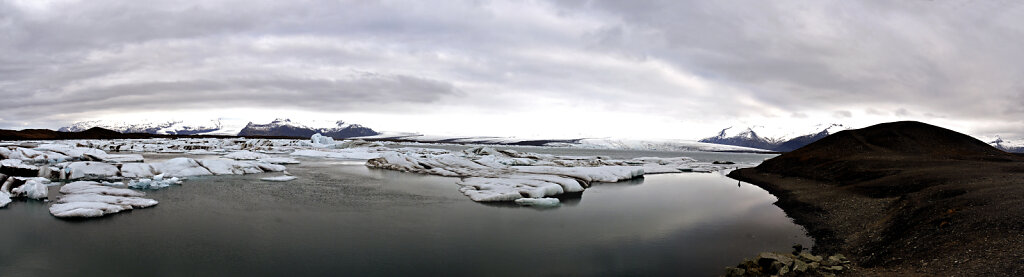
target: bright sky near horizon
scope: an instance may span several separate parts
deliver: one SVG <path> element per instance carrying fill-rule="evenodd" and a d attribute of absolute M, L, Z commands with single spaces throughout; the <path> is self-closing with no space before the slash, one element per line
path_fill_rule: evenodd
<path fill-rule="evenodd" d="M 856 127 L 894 120 L 919 120 L 978 136 L 1024 137 L 1024 51 L 1024 3 L 1013 1 L 560 1 L 148 1 L 0 0 L 0 129 L 55 128 L 86 120 L 226 119 L 265 122 L 275 118 L 344 120 L 382 130 L 433 134 L 546 137 L 701 138 L 730 126 L 762 125 L 804 127 L 820 123 L 842 123 Z"/>

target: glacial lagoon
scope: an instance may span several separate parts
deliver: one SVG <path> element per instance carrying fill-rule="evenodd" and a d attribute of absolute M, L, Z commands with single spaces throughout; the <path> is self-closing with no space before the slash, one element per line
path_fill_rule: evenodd
<path fill-rule="evenodd" d="M 455 178 L 368 168 L 363 162 L 300 157 L 301 164 L 288 164 L 288 171 L 299 179 L 287 182 L 260 181 L 271 174 L 189 177 L 182 185 L 148 192 L 146 197 L 160 201 L 158 206 L 87 220 L 61 220 L 47 213 L 48 203 L 21 199 L 0 210 L 0 270 L 8 276 L 37 275 L 97 276 L 116 272 L 120 275 L 175 276 L 221 275 L 349 275 L 462 275 L 515 276 L 582 275 L 637 275 L 704 276 L 721 274 L 723 268 L 763 251 L 787 251 L 795 242 L 809 247 L 814 242 L 773 203 L 776 198 L 760 188 L 724 177 L 721 173 L 688 173 L 649 175 L 639 179 L 615 183 L 595 183 L 583 193 L 561 195 L 559 207 L 524 207 L 509 203 L 493 204 L 472 201 L 458 191 Z M 591 150 L 527 147 L 526 151 L 557 154 L 600 155 L 618 158 L 691 156 L 699 160 L 761 161 L 772 155 L 724 153 Z M 147 163 L 183 156 L 198 157 L 194 155 L 145 153 Z M 51 200 L 55 200 L 57 186 L 49 187 Z M 462 150 L 463 146 L 445 146 L 451 150 Z"/>

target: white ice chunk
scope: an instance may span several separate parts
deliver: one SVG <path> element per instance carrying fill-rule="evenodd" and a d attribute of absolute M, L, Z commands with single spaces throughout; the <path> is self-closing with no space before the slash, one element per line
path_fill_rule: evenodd
<path fill-rule="evenodd" d="M 11 196 L 8 192 L 2 191 L 0 191 L 0 208 L 2 208 L 11 203 Z"/>
<path fill-rule="evenodd" d="M 199 163 L 213 174 L 216 175 L 237 175 L 244 174 L 244 171 L 235 168 L 236 161 L 232 160 L 218 159 L 203 159 L 198 161 Z"/>
<path fill-rule="evenodd" d="M 291 181 L 297 179 L 297 177 L 284 175 L 283 176 L 267 177 L 266 177 L 259 179 L 265 181 L 282 182 Z"/>
<path fill-rule="evenodd" d="M 178 185 L 182 184 L 182 180 L 177 177 L 165 178 L 162 174 L 154 176 L 152 179 L 147 178 L 143 178 L 138 180 L 130 180 L 127 186 L 137 189 L 159 189 L 167 187 L 171 185 Z"/>
<path fill-rule="evenodd" d="M 223 151 L 217 151 L 202 149 L 199 149 L 195 150 L 191 150 L 186 152 L 186 154 L 197 155 L 215 155 L 224 154 Z"/>
<path fill-rule="evenodd" d="M 198 161 L 202 166 L 206 167 L 209 171 L 215 175 L 234 175 L 249 174 L 262 173 L 266 171 L 281 171 L 285 170 L 285 166 L 249 161 L 240 161 L 221 159 L 204 159 Z"/>
<path fill-rule="evenodd" d="M 496 201 L 510 201 L 525 197 L 539 198 L 558 195 L 565 192 L 561 184 L 535 179 L 525 175 L 508 178 L 487 178 L 481 177 L 467 178 L 458 182 L 461 192 L 475 201 L 481 202 Z"/>
<path fill-rule="evenodd" d="M 60 192 L 66 194 L 99 194 L 130 197 L 140 197 L 145 196 L 145 193 L 140 192 L 128 189 L 116 188 L 100 185 L 96 182 L 88 181 L 77 181 L 65 185 L 60 188 Z"/>
<path fill-rule="evenodd" d="M 69 179 L 94 178 L 108 178 L 117 176 L 119 172 L 118 168 L 114 165 L 101 162 L 72 162 L 64 169 L 68 172 L 67 177 Z"/>
<path fill-rule="evenodd" d="M 157 174 L 157 171 L 152 164 L 142 163 L 126 163 L 121 166 L 121 175 L 126 178 L 146 178 L 151 177 Z"/>
<path fill-rule="evenodd" d="M 83 194 L 71 194 L 63 196 L 58 200 L 58 203 L 90 202 L 97 202 L 118 205 L 125 206 L 125 205 L 138 208 L 144 208 L 153 206 L 159 204 L 156 200 L 138 197 L 126 197 L 109 195 L 92 193 L 85 193 Z"/>
<path fill-rule="evenodd" d="M 159 163 L 152 164 L 156 171 L 168 177 L 176 177 L 199 176 L 214 175 L 211 172 L 202 166 L 194 159 L 181 157 L 172 159 Z"/>
<path fill-rule="evenodd" d="M 335 144 L 335 142 L 333 138 L 321 135 L 320 133 L 316 133 L 311 136 L 311 142 L 316 145 L 331 145 Z"/>
<path fill-rule="evenodd" d="M 617 182 L 631 179 L 643 176 L 644 172 L 643 168 L 639 166 L 611 166 L 589 167 L 563 167 L 541 166 L 526 166 L 522 167 L 515 167 L 516 171 L 527 173 L 567 176 L 582 180 L 588 183 L 593 182 Z"/>
<path fill-rule="evenodd" d="M 93 217 L 99 217 L 108 214 L 117 213 L 130 208 L 130 206 L 115 205 L 101 202 L 74 202 L 70 203 L 61 203 L 52 205 L 49 209 L 52 215 L 63 218 L 76 217 L 88 218 Z"/>
<path fill-rule="evenodd" d="M 258 153 L 245 150 L 241 151 L 238 151 L 230 153 L 224 156 L 224 158 L 232 159 L 237 160 L 255 160 L 259 159 L 270 158 L 270 156 L 262 153 Z"/>
<path fill-rule="evenodd" d="M 329 151 L 309 150 L 296 150 L 289 155 L 297 156 L 338 159 L 368 160 L 381 157 L 381 153 L 378 152 L 369 148 L 349 148 L 345 149 L 341 149 Z"/>
<path fill-rule="evenodd" d="M 27 148 L 16 147 L 5 154 L 7 159 L 15 159 L 33 162 L 48 163 L 56 163 L 65 161 L 70 158 L 67 156 L 56 152 L 48 151 L 39 151 Z"/>
<path fill-rule="evenodd" d="M 560 205 L 559 199 L 555 198 L 521 198 L 515 200 L 515 203 L 520 205 L 527 206 L 550 207 L 555 207 Z"/>
<path fill-rule="evenodd" d="M 48 179 L 40 177 L 33 178 L 25 178 L 24 184 L 15 188 L 11 189 L 9 197 L 26 197 L 32 199 L 41 200 L 48 197 L 48 189 L 46 184 L 50 182 Z M 19 177 L 11 177 L 15 179 Z"/>
<path fill-rule="evenodd" d="M 58 199 L 57 203 L 50 207 L 51 214 L 57 217 L 97 217 L 130 209 L 151 207 L 158 204 L 157 200 L 142 198 L 145 194 L 134 190 L 104 186 L 96 182 L 84 181 L 79 181 L 64 185 L 59 191 L 66 194 Z"/>
<path fill-rule="evenodd" d="M 281 172 L 286 170 L 286 167 L 282 165 L 261 162 L 257 162 L 253 164 L 263 171 L 270 172 Z"/>
<path fill-rule="evenodd" d="M 85 155 L 104 162 L 121 163 L 128 163 L 143 162 L 144 160 L 143 156 L 138 154 L 108 154 L 101 156 L 97 156 L 89 154 Z"/>
<path fill-rule="evenodd" d="M 298 164 L 301 162 L 297 160 L 292 158 L 284 157 L 272 157 L 270 158 L 263 158 L 258 160 L 259 162 L 275 164 Z"/>

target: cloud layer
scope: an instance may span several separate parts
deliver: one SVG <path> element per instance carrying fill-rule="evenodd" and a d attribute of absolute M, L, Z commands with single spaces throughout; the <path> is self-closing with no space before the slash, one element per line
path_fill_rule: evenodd
<path fill-rule="evenodd" d="M 240 117 L 305 115 L 335 117 L 384 129 L 442 133 L 560 136 L 701 137 L 726 126 L 747 124 L 802 125 L 823 122 L 843 122 L 859 125 L 902 119 L 925 120 L 977 135 L 1024 137 L 1024 68 L 1018 65 L 1024 58 L 1024 5 L 1011 1 L 923 1 L 826 3 L 815 1 L 442 1 L 170 1 L 51 1 L 0 1 L 0 96 L 5 99 L 0 117 L 0 128 L 56 127 L 71 121 L 134 115 Z"/>

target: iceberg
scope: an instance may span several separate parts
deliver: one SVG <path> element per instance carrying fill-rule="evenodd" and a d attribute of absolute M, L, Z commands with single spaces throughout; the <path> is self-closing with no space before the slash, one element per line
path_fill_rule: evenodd
<path fill-rule="evenodd" d="M 521 198 L 515 200 L 515 203 L 521 205 L 525 206 L 548 207 L 556 207 L 560 205 L 559 199 L 555 198 Z"/>
<path fill-rule="evenodd" d="M 38 176 L 40 168 L 36 166 L 32 165 L 26 164 L 21 160 L 15 159 L 5 159 L 0 161 L 0 173 L 12 176 L 18 176 L 29 177 Z"/>
<path fill-rule="evenodd" d="M 142 198 L 145 194 L 134 190 L 108 187 L 92 181 L 79 181 L 64 185 L 59 191 L 66 195 L 59 197 L 56 204 L 52 205 L 49 209 L 52 215 L 59 218 L 80 217 L 97 217 L 135 208 L 147 208 L 158 204 L 157 200 Z"/>
<path fill-rule="evenodd" d="M 255 160 L 269 158 L 271 156 L 261 153 L 252 152 L 247 150 L 239 151 L 230 153 L 224 156 L 224 158 L 232 159 L 237 160 Z"/>
<path fill-rule="evenodd" d="M 593 182 L 616 182 L 644 176 L 644 168 L 622 161 L 605 160 L 600 158 L 559 156 L 527 153 L 483 147 L 469 149 L 454 153 L 434 150 L 410 148 L 398 149 L 383 153 L 380 158 L 368 160 L 366 164 L 369 167 L 417 173 L 464 178 L 458 182 L 460 192 L 476 202 L 513 201 L 522 198 L 541 198 L 574 192 L 581 192 Z"/>
<path fill-rule="evenodd" d="M 195 160 L 190 158 L 180 157 L 157 163 L 151 164 L 156 171 L 167 177 L 181 177 L 214 175 L 208 169 L 202 166 Z"/>
<path fill-rule="evenodd" d="M 291 181 L 296 179 L 298 178 L 294 176 L 282 175 L 284 176 L 266 177 L 262 178 L 259 180 L 267 181 L 280 182 L 284 182 Z"/>
<path fill-rule="evenodd" d="M 37 200 L 41 200 L 48 197 L 48 189 L 46 184 L 50 182 L 48 179 L 40 177 L 36 177 L 34 178 L 24 178 L 24 183 L 17 187 L 10 189 L 8 197 L 24 197 Z M 10 177 L 13 178 L 21 178 L 19 177 Z"/>
<path fill-rule="evenodd" d="M 151 179 L 147 178 L 143 178 L 138 180 L 130 180 L 127 186 L 132 188 L 139 189 L 159 189 L 167 187 L 171 185 L 178 185 L 182 184 L 182 180 L 177 177 L 172 177 L 165 180 L 164 175 L 160 174 L 155 176 Z"/>
<path fill-rule="evenodd" d="M 214 175 L 240 175 L 248 173 L 262 173 L 263 171 L 249 163 L 234 161 L 236 160 L 216 159 L 204 159 L 197 162 Z"/>
<path fill-rule="evenodd" d="M 311 136 L 311 141 L 314 145 L 314 146 L 318 145 L 323 146 L 336 144 L 333 138 L 321 135 L 320 133 L 316 133 Z"/>
<path fill-rule="evenodd" d="M 258 161 L 263 163 L 278 164 L 298 164 L 301 162 L 297 160 L 292 158 L 282 157 L 272 157 L 270 158 L 266 158 L 258 159 Z"/>
<path fill-rule="evenodd" d="M 156 168 L 152 164 L 144 163 L 126 163 L 121 166 L 121 176 L 127 178 L 145 178 L 152 177 L 158 174 Z"/>
<path fill-rule="evenodd" d="M 381 157 L 382 154 L 370 148 L 350 148 L 346 149 L 340 149 L 331 151 L 313 150 L 297 150 L 289 154 L 295 156 L 322 158 L 342 159 L 363 160 L 375 159 Z"/>
<path fill-rule="evenodd" d="M 456 183 L 460 186 L 460 191 L 474 201 L 481 202 L 506 201 L 513 201 L 524 197 L 533 198 L 540 198 L 558 195 L 565 193 L 566 189 L 563 183 L 568 182 L 576 183 L 575 180 L 568 179 L 561 183 L 548 181 L 543 178 L 529 178 L 532 176 L 516 176 L 518 177 L 498 178 L 477 177 L 464 179 Z M 579 186 L 579 191 L 583 191 L 577 182 L 572 188 L 573 191 Z"/>
<path fill-rule="evenodd" d="M 37 163 L 56 163 L 66 161 L 70 158 L 69 157 L 59 153 L 48 151 L 39 151 L 31 149 L 19 147 L 15 147 L 14 149 L 9 149 L 5 147 L 0 147 L 0 156 L 5 159 L 14 159 Z"/>
<path fill-rule="evenodd" d="M 0 208 L 6 207 L 12 201 L 11 198 L 10 200 L 11 196 L 8 192 L 2 191 L 0 191 Z"/>
<path fill-rule="evenodd" d="M 67 173 L 67 179 L 98 178 L 108 178 L 118 176 L 119 170 L 115 165 L 100 162 L 72 162 L 64 169 Z"/>

